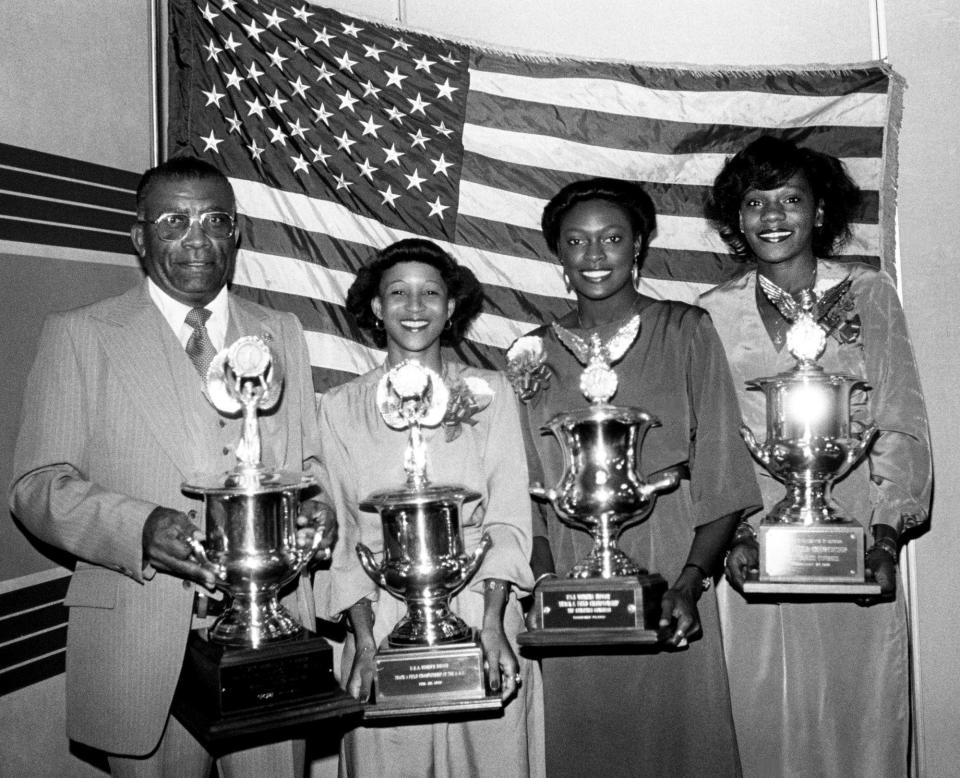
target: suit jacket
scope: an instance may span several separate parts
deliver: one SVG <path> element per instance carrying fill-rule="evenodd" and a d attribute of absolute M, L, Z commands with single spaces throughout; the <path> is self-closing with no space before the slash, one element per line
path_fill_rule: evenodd
<path fill-rule="evenodd" d="M 16 449 L 10 503 L 13 513 L 38 537 L 79 557 L 64 604 L 70 608 L 67 654 L 67 731 L 71 738 L 111 753 L 138 755 L 149 753 L 160 741 L 181 667 L 192 619 L 193 585 L 143 565 L 141 528 L 156 505 L 203 514 L 201 501 L 181 493 L 180 485 L 194 472 L 221 472 L 233 468 L 241 421 L 220 416 L 202 395 L 200 379 L 173 332 L 151 300 L 145 282 L 126 293 L 74 311 L 51 315 L 45 322 L 35 363 L 29 375 Z M 305 340 L 299 320 L 230 295 L 227 343 L 242 335 L 261 335 L 284 362 L 286 381 L 279 409 L 260 420 L 264 464 L 296 470 L 317 452 L 315 401 Z"/>

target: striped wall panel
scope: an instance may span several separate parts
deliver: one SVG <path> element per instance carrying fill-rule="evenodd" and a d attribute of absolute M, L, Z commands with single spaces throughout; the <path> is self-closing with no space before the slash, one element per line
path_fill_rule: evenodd
<path fill-rule="evenodd" d="M 0 697 L 64 672 L 65 659 L 67 608 L 62 604 L 71 575 L 66 570 L 56 570 L 43 574 L 5 583 L 0 598 Z"/>

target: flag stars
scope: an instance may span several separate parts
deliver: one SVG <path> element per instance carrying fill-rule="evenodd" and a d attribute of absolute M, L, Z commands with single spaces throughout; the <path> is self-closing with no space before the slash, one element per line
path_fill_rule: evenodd
<path fill-rule="evenodd" d="M 236 12 L 236 0 L 223 0 L 222 10 L 227 11 Z"/>
<path fill-rule="evenodd" d="M 378 136 L 378 130 L 384 126 L 375 122 L 372 113 L 369 117 L 366 121 L 361 121 L 361 125 L 363 129 L 362 135 L 365 136 L 369 135 L 375 138 Z"/>
<path fill-rule="evenodd" d="M 427 180 L 420 176 L 418 168 L 415 168 L 412 174 L 403 174 L 408 181 L 407 190 L 414 189 L 422 192 L 421 184 Z"/>
<path fill-rule="evenodd" d="M 327 167 L 327 159 L 332 155 L 323 152 L 322 148 L 319 144 L 317 147 L 312 149 L 313 153 L 313 162 L 317 163 L 318 162 Z"/>
<path fill-rule="evenodd" d="M 302 155 L 292 156 L 290 158 L 294 165 L 293 173 L 303 172 L 309 175 L 310 171 L 309 165 Z"/>
<path fill-rule="evenodd" d="M 310 16 L 314 15 L 314 13 L 307 10 L 307 5 L 304 5 L 298 9 L 294 10 L 294 16 L 298 19 L 305 23 L 309 22 L 308 21 Z"/>
<path fill-rule="evenodd" d="M 274 65 L 278 69 L 282 70 L 282 63 L 289 60 L 280 54 L 279 46 L 278 45 L 272 53 L 268 53 L 268 57 Z"/>
<path fill-rule="evenodd" d="M 428 204 L 430 207 L 428 217 L 436 215 L 442 222 L 443 218 L 443 212 L 451 206 L 443 205 L 438 194 L 434 202 L 430 203 L 428 200 Z"/>
<path fill-rule="evenodd" d="M 230 126 L 229 131 L 230 133 L 234 133 L 241 134 L 242 128 L 242 124 L 241 120 L 237 116 L 235 112 L 231 117 L 227 117 L 226 120 Z"/>
<path fill-rule="evenodd" d="M 296 81 L 288 81 L 294 93 L 302 99 L 306 99 L 306 92 L 309 86 L 303 83 L 302 78 L 298 75 Z"/>
<path fill-rule="evenodd" d="M 335 176 L 336 186 L 336 191 L 344 190 L 349 191 L 349 188 L 354 185 L 354 183 L 346 180 L 345 174 L 341 173 L 339 176 Z"/>
<path fill-rule="evenodd" d="M 353 97 L 349 92 L 349 90 L 345 90 L 343 94 L 337 95 L 340 100 L 340 104 L 339 108 L 341 111 L 346 110 L 354 111 L 354 106 L 359 100 Z"/>
<path fill-rule="evenodd" d="M 258 146 L 255 140 L 251 140 L 253 141 L 246 147 L 250 152 L 253 159 L 259 161 L 262 154 L 265 149 Z"/>
<path fill-rule="evenodd" d="M 270 107 L 278 111 L 282 111 L 282 105 L 286 104 L 289 100 L 284 99 L 280 96 L 279 89 L 275 89 L 274 93 L 268 96 L 267 95 Z"/>
<path fill-rule="evenodd" d="M 338 63 L 340 71 L 345 71 L 353 73 L 353 67 L 359 63 L 351 59 L 348 51 L 345 51 L 341 57 L 334 57 L 334 61 Z"/>
<path fill-rule="evenodd" d="M 263 115 L 265 108 L 259 101 L 259 97 L 255 97 L 253 101 L 245 101 L 249 108 L 248 115 L 249 116 L 256 114 L 258 118 L 263 119 Z"/>
<path fill-rule="evenodd" d="M 200 136 L 200 138 L 204 143 L 204 147 L 203 151 L 212 151 L 215 153 L 219 153 L 218 146 L 223 143 L 223 139 L 218 139 L 215 135 L 213 130 L 211 129 L 208 137 Z"/>
<path fill-rule="evenodd" d="M 365 158 L 363 163 L 356 163 L 361 175 L 367 177 L 371 182 L 373 179 L 373 173 L 380 169 L 375 167 L 370 163 L 368 158 Z"/>
<path fill-rule="evenodd" d="M 259 82 L 259 78 L 264 75 L 264 72 L 259 69 L 255 61 L 248 66 L 247 71 L 247 79 L 251 80 L 258 84 Z"/>
<path fill-rule="evenodd" d="M 278 127 L 268 128 L 268 131 L 271 136 L 270 141 L 272 143 L 278 143 L 283 146 L 286 146 L 287 135 L 283 131 L 281 127 L 277 126 Z"/>
<path fill-rule="evenodd" d="M 393 163 L 399 166 L 401 157 L 406 155 L 405 153 L 396 149 L 396 145 L 394 142 L 389 148 L 383 147 L 383 151 L 385 155 L 385 163 Z"/>
<path fill-rule="evenodd" d="M 322 122 L 329 127 L 329 118 L 333 116 L 333 114 L 325 109 L 325 105 L 321 103 L 319 108 L 312 109 L 315 115 L 315 122 Z"/>
<path fill-rule="evenodd" d="M 442 120 L 439 125 L 431 125 L 431 128 L 436 131 L 438 135 L 441 135 L 446 138 L 449 138 L 453 132 L 453 130 L 446 127 L 444 122 Z"/>
<path fill-rule="evenodd" d="M 425 144 L 430 139 L 423 135 L 422 130 L 418 129 L 416 133 L 407 133 L 411 139 L 411 145 L 414 147 L 419 147 L 425 150 Z"/>
<path fill-rule="evenodd" d="M 425 108 L 431 104 L 426 102 L 422 98 L 421 93 L 418 92 L 415 99 L 406 98 L 411 105 L 410 114 L 419 113 L 425 117 Z"/>
<path fill-rule="evenodd" d="M 343 34 L 351 36 L 357 38 L 358 34 L 363 28 L 358 27 L 351 23 L 341 23 L 343 27 Z"/>
<path fill-rule="evenodd" d="M 225 49 L 233 53 L 241 46 L 241 42 L 234 40 L 232 30 L 224 41 L 224 45 Z"/>
<path fill-rule="evenodd" d="M 333 74 L 327 68 L 325 62 L 319 66 L 313 65 L 317 71 L 317 81 L 325 81 L 332 86 L 332 80 Z"/>
<path fill-rule="evenodd" d="M 281 18 L 275 9 L 269 14 L 264 14 L 266 23 L 268 29 L 272 27 L 281 33 L 281 23 L 287 20 L 282 17 Z"/>
<path fill-rule="evenodd" d="M 429 60 L 425 53 L 420 59 L 414 59 L 415 66 L 415 70 L 420 70 L 425 71 L 429 76 L 431 67 L 436 64 L 436 61 Z"/>
<path fill-rule="evenodd" d="M 315 39 L 313 43 L 323 43 L 324 45 L 329 47 L 330 43 L 336 36 L 329 34 L 325 25 L 321 31 L 315 31 Z"/>
<path fill-rule="evenodd" d="M 207 101 L 205 107 L 209 106 L 212 104 L 219 108 L 219 103 L 225 96 L 225 94 L 219 92 L 215 84 L 210 91 L 200 90 L 207 97 Z"/>
<path fill-rule="evenodd" d="M 395 67 L 392 72 L 384 71 L 384 73 L 387 77 L 387 85 L 388 87 L 392 85 L 402 89 L 402 81 L 408 77 L 399 73 L 399 67 Z"/>
<path fill-rule="evenodd" d="M 351 153 L 351 147 L 356 144 L 356 141 L 350 139 L 346 129 L 341 136 L 334 136 L 339 149 L 348 153 Z"/>
<path fill-rule="evenodd" d="M 300 139 L 305 139 L 305 133 L 308 128 L 301 126 L 299 117 L 293 122 L 288 122 L 288 127 L 290 135 L 302 138 Z"/>
<path fill-rule="evenodd" d="M 395 107 L 391 107 L 386 109 L 385 113 L 390 120 L 402 125 L 402 121 L 405 116 L 405 114 Z"/>
<path fill-rule="evenodd" d="M 368 80 L 364 83 L 360 85 L 364 87 L 364 93 L 363 98 L 370 97 L 378 98 L 379 94 L 382 90 L 374 85 L 371 80 Z"/>
<path fill-rule="evenodd" d="M 441 153 L 440 157 L 436 159 L 430 159 L 434 166 L 434 175 L 441 174 L 448 177 L 447 170 L 448 168 L 453 166 L 453 163 L 447 162 L 443 153 Z"/>
<path fill-rule="evenodd" d="M 365 49 L 364 57 L 372 59 L 378 62 L 380 61 L 380 54 L 385 53 L 383 49 L 379 49 L 378 47 L 369 45 L 363 44 L 363 48 Z"/>
<path fill-rule="evenodd" d="M 410 45 L 402 38 L 393 39 L 393 44 L 391 48 L 395 49 L 399 48 L 404 51 L 409 51 Z"/>
<path fill-rule="evenodd" d="M 203 47 L 207 52 L 206 62 L 211 60 L 216 61 L 220 53 L 222 53 L 223 49 L 217 46 L 213 38 L 211 38 L 208 44 Z"/>
<path fill-rule="evenodd" d="M 308 47 L 298 38 L 292 38 L 289 42 L 292 47 L 301 55 L 306 55 L 308 51 Z"/>
<path fill-rule="evenodd" d="M 249 24 L 240 24 L 246 32 L 248 37 L 260 42 L 260 35 L 267 31 L 263 28 L 259 27 L 254 19 L 251 19 Z"/>
<path fill-rule="evenodd" d="M 241 89 L 242 77 L 236 68 L 234 68 L 231 73 L 226 73 L 225 76 L 227 81 L 226 88 L 234 88 L 239 91 Z"/>
<path fill-rule="evenodd" d="M 451 52 L 446 55 L 441 55 L 440 59 L 446 63 L 452 66 L 459 64 L 460 60 L 454 58 Z"/>
<path fill-rule="evenodd" d="M 385 190 L 377 190 L 382 198 L 382 204 L 395 208 L 395 201 L 400 198 L 400 194 L 392 192 L 392 188 L 389 184 Z"/>
<path fill-rule="evenodd" d="M 446 78 L 443 84 L 437 84 L 436 86 L 438 94 L 438 98 L 445 98 L 452 102 L 452 93 L 459 90 L 455 87 L 451 86 L 449 82 L 449 78 Z"/>
<path fill-rule="evenodd" d="M 212 10 L 209 3 L 207 3 L 205 8 L 202 13 L 203 16 L 207 22 L 212 24 L 214 19 L 219 15 Z"/>

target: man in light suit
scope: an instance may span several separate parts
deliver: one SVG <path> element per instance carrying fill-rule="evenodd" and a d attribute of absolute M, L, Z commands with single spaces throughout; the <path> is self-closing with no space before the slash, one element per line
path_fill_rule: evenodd
<path fill-rule="evenodd" d="M 227 179 L 213 167 L 193 158 L 176 158 L 144 173 L 137 194 L 137 221 L 130 233 L 148 278 L 125 294 L 46 319 L 26 391 L 9 501 L 13 512 L 37 537 L 79 558 L 65 601 L 70 610 L 67 652 L 67 729 L 70 738 L 106 752 L 114 776 L 208 775 L 212 758 L 169 713 L 190 629 L 202 624 L 202 586 L 213 587 L 213 574 L 193 557 L 188 541 L 197 529 L 188 513 L 203 504 L 181 492 L 180 484 L 195 472 L 222 472 L 233 468 L 242 420 L 222 417 L 202 395 L 201 369 L 185 351 L 193 338 L 208 338 L 207 354 L 244 335 L 260 335 L 283 360 L 287 379 L 278 411 L 260 417 L 264 465 L 299 470 L 316 452 L 315 401 L 305 340 L 299 320 L 238 298 L 225 289 L 234 269 L 237 248 L 234 195 Z M 233 753 L 219 761 L 221 775 L 302 775 L 303 748 L 288 742 Z M 204 307 L 199 328 L 184 322 L 189 310 Z M 303 620 L 311 619 L 311 597 L 297 597 Z"/>

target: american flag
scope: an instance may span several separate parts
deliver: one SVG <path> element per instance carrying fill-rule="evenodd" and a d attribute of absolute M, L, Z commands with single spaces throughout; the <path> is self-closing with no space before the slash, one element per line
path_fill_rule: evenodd
<path fill-rule="evenodd" d="M 693 301 L 700 292 L 731 276 L 738 268 L 703 215 L 704 197 L 726 158 L 763 133 L 775 133 L 841 158 L 866 194 L 847 256 L 892 270 L 892 215 L 901 79 L 882 63 L 826 68 L 713 71 L 504 53 L 349 16 L 311 4 L 247 0 L 171 0 L 169 34 L 168 147 L 170 154 L 192 152 L 226 172 L 236 192 L 242 235 L 234 288 L 270 306 L 295 312 L 304 323 L 318 392 L 376 365 L 383 357 L 347 316 L 342 303 L 357 268 L 392 241 L 419 235 L 436 241 L 476 273 L 485 289 L 484 309 L 459 352 L 466 361 L 485 366 L 502 366 L 503 351 L 515 337 L 571 306 L 559 269 L 538 231 L 542 207 L 560 187 L 580 177 L 610 176 L 643 182 L 658 208 L 658 228 L 644 267 L 645 291 L 655 297 Z"/>

